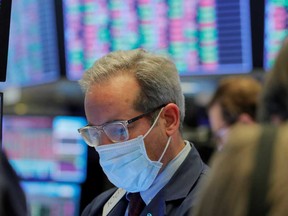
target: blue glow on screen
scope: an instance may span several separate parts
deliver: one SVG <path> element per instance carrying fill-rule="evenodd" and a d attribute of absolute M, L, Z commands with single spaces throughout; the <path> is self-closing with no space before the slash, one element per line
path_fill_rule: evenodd
<path fill-rule="evenodd" d="M 46 83 L 58 80 L 60 77 L 59 56 L 55 9 L 54 0 L 40 0 L 42 1 L 34 0 L 13 0 L 12 4 L 10 34 L 8 54 L 7 77 L 6 82 L 1 86 L 4 88 L 12 86 L 22 87 Z"/>
<path fill-rule="evenodd" d="M 3 147 L 6 152 L 10 162 L 20 177 L 25 180 L 53 181 L 81 183 L 85 181 L 87 168 L 87 146 L 82 139 L 77 131 L 77 129 L 86 125 L 86 121 L 84 117 L 65 116 L 48 117 L 50 116 L 4 116 L 3 121 Z"/>
<path fill-rule="evenodd" d="M 42 182 L 22 181 L 21 184 L 27 197 L 27 200 L 31 214 L 32 215 L 68 216 L 79 216 L 80 202 L 81 190 L 80 185 L 68 183 L 48 182 Z"/>
<path fill-rule="evenodd" d="M 79 80 L 86 69 L 92 65 L 94 61 L 111 51 L 122 49 L 126 50 L 141 47 L 147 50 L 169 56 L 174 60 L 181 76 L 241 73 L 249 73 L 252 69 L 251 37 L 250 26 L 250 8 L 248 0 L 235 0 L 231 1 L 215 0 L 143 0 L 126 0 L 125 2 L 117 0 L 100 0 L 96 1 L 82 0 L 63 0 L 65 46 L 67 77 L 71 80 Z"/>
<path fill-rule="evenodd" d="M 265 0 L 265 10 L 264 33 L 264 70 L 269 71 L 273 65 L 279 50 L 282 45 L 283 41 L 288 35 L 288 1 L 283 1 Z"/>

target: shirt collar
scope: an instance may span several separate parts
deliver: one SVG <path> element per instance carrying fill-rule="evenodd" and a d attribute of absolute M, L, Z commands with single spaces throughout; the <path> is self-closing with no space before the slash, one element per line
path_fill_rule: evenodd
<path fill-rule="evenodd" d="M 185 146 L 181 151 L 174 159 L 170 161 L 162 172 L 158 175 L 149 189 L 140 193 L 142 198 L 146 204 L 147 206 L 149 203 L 153 198 L 168 182 L 180 166 L 185 159 L 189 153 L 191 149 L 191 144 L 187 141 L 185 141 Z"/>

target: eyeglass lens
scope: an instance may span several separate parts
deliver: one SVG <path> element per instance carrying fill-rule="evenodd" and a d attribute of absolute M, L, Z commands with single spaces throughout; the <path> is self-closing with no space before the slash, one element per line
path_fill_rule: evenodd
<path fill-rule="evenodd" d="M 128 139 L 129 137 L 128 131 L 126 127 L 126 126 L 122 125 L 124 124 L 122 123 L 118 122 L 120 123 L 114 123 L 105 125 L 103 128 L 104 131 L 109 138 L 114 142 L 124 141 Z"/>
<path fill-rule="evenodd" d="M 125 125 L 121 122 L 114 122 L 116 123 L 111 123 L 104 126 L 103 127 L 102 129 L 98 129 L 95 127 L 88 128 L 84 128 L 81 130 L 81 134 L 84 139 L 89 146 L 96 146 L 100 145 L 101 134 L 103 131 L 112 142 L 119 142 L 127 140 L 129 138 L 129 134 L 127 129 Z"/>

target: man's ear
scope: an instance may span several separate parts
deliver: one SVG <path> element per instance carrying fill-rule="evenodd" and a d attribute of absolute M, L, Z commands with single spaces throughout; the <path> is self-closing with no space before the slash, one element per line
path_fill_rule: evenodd
<path fill-rule="evenodd" d="M 255 123 L 255 119 L 254 121 L 253 119 L 250 115 L 246 113 L 242 113 L 238 118 L 238 122 L 246 124 L 253 124 Z"/>
<path fill-rule="evenodd" d="M 179 130 L 180 120 L 180 111 L 177 105 L 173 103 L 169 103 L 169 104 L 165 106 L 163 110 L 161 115 L 165 120 L 165 128 L 167 136 L 171 136 L 172 135 L 177 131 Z"/>

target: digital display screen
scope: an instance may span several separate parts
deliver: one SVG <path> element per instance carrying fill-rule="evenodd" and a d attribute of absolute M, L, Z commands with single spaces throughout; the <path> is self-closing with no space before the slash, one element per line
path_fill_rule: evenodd
<path fill-rule="evenodd" d="M 264 24 L 265 28 L 264 37 L 264 70 L 269 71 L 273 65 L 279 50 L 283 43 L 283 41 L 288 35 L 288 3 L 287 1 L 265 0 L 265 19 Z"/>
<path fill-rule="evenodd" d="M 46 116 L 3 116 L 3 147 L 6 152 L 10 162 L 18 175 L 25 180 L 33 180 L 67 182 L 72 182 L 81 183 L 85 181 L 87 168 L 87 146 L 82 139 L 77 129 L 86 125 L 86 121 L 85 117 L 63 116 L 50 117 Z"/>
<path fill-rule="evenodd" d="M 12 5 L 10 30 L 9 49 L 7 71 L 7 79 L 5 84 L 3 87 L 15 86 L 19 87 L 28 86 L 46 83 L 57 80 L 60 76 L 59 56 L 56 22 L 55 9 L 54 0 L 13 0 Z"/>
<path fill-rule="evenodd" d="M 65 43 L 66 71 L 68 79 L 77 80 L 81 78 L 84 71 L 93 65 L 94 61 L 111 51 L 133 49 L 141 47 L 152 52 L 167 55 L 175 62 L 181 76 L 244 73 L 252 71 L 252 63 L 250 17 L 250 6 L 248 0 L 233 0 L 229 1 L 217 0 L 137 0 L 100 0 L 96 1 L 86 0 L 63 0 L 64 33 Z"/>
<path fill-rule="evenodd" d="M 40 182 L 22 181 L 21 184 L 27 197 L 27 201 L 31 215 L 60 216 L 79 216 L 81 190 L 80 185 L 63 183 L 55 182 Z"/>

